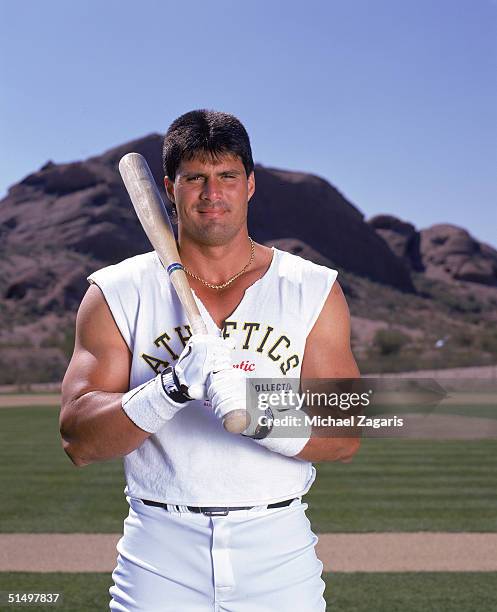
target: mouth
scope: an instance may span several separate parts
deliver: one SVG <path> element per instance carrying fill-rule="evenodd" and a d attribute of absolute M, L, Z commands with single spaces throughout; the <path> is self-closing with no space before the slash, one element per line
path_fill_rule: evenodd
<path fill-rule="evenodd" d="M 197 212 L 201 215 L 207 218 L 215 218 L 223 216 L 227 211 L 225 209 L 217 208 L 212 208 L 208 209 L 198 209 Z"/>

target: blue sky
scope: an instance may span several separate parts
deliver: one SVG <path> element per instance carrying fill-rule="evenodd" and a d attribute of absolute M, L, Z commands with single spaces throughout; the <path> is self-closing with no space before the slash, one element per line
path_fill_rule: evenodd
<path fill-rule="evenodd" d="M 63 0 L 0 0 L 0 193 L 50 159 L 59 162 L 82 159 L 151 132 L 164 132 L 175 117 L 194 108 L 208 107 L 235 113 L 245 124 L 251 137 L 255 160 L 265 165 L 311 172 L 328 179 L 368 217 L 389 212 L 422 227 L 445 221 L 466 227 L 476 237 L 497 246 L 497 0 L 406 0 L 264 1 L 240 2 L 191 0 L 187 3 L 152 0 L 86 0 L 75 3 Z"/>

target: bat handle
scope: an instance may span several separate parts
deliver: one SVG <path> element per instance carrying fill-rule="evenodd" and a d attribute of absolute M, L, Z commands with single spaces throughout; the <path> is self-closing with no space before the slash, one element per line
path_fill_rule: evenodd
<path fill-rule="evenodd" d="M 250 422 L 250 416 L 247 410 L 243 409 L 238 409 L 230 412 L 226 414 L 223 420 L 223 425 L 225 430 L 233 434 L 240 434 L 249 426 Z"/>
<path fill-rule="evenodd" d="M 244 409 L 236 409 L 226 414 L 223 419 L 223 426 L 228 433 L 237 434 L 242 433 L 249 425 L 251 420 L 248 411 Z M 201 316 L 197 317 L 191 315 L 190 324 L 193 334 L 206 334 L 207 330 L 205 324 Z"/>
<path fill-rule="evenodd" d="M 190 315 L 189 320 L 191 330 L 193 334 L 208 334 L 207 328 L 200 314 L 196 316 L 194 315 Z"/>
<path fill-rule="evenodd" d="M 193 334 L 207 334 L 208 330 L 190 291 L 182 265 L 176 262 L 168 266 L 167 271 L 182 303 L 186 308 L 189 322 Z M 223 420 L 223 425 L 226 431 L 235 434 L 241 433 L 247 428 L 250 423 L 250 416 L 246 410 L 242 409 L 237 409 L 226 414 Z"/>

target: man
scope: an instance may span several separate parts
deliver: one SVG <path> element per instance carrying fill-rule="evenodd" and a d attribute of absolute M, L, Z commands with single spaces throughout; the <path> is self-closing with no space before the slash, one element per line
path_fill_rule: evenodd
<path fill-rule="evenodd" d="M 248 134 L 235 116 L 212 111 L 192 111 L 175 120 L 166 134 L 163 151 L 166 192 L 177 213 L 179 252 L 210 336 L 192 336 L 180 304 L 155 253 L 140 255 L 90 275 L 91 284 L 78 312 L 75 351 L 64 380 L 60 426 L 65 451 L 78 467 L 123 455 L 130 509 L 118 547 L 118 563 L 113 575 L 111 610 L 125 611 L 208 611 L 315 611 L 324 609 L 322 567 L 314 552 L 316 539 L 305 516 L 306 505 L 300 499 L 314 481 L 313 461 L 349 461 L 359 446 L 357 438 L 313 438 L 309 429 L 282 438 L 268 425 L 258 427 L 254 422 L 241 436 L 225 432 L 220 419 L 244 401 L 245 377 L 281 379 L 355 377 L 359 374 L 351 352 L 349 312 L 335 272 L 276 249 L 253 243 L 247 232 L 247 207 L 255 189 L 254 168 Z"/>

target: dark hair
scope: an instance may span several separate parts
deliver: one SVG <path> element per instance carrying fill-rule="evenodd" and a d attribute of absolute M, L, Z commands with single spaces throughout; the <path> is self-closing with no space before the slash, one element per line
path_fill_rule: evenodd
<path fill-rule="evenodd" d="M 227 153 L 238 156 L 243 164 L 248 177 L 254 169 L 254 165 L 249 137 L 242 123 L 233 115 L 217 111 L 201 109 L 188 112 L 175 120 L 170 126 L 165 136 L 163 146 L 163 168 L 165 175 L 174 181 L 177 170 L 182 160 L 191 160 L 199 155 L 206 154 L 215 158 Z"/>

